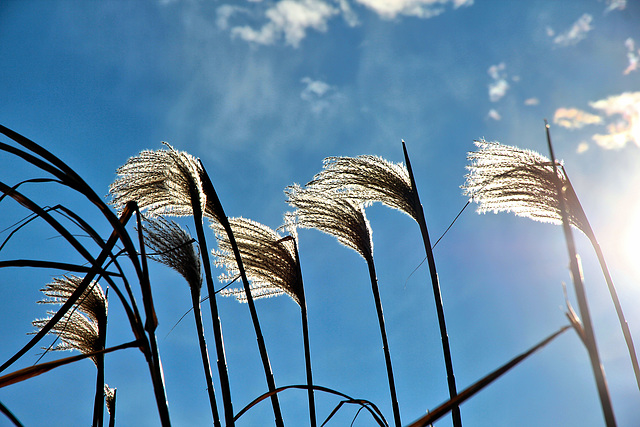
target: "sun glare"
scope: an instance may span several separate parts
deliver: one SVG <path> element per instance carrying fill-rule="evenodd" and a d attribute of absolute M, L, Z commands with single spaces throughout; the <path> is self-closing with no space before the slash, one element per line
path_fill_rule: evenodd
<path fill-rule="evenodd" d="M 624 215 L 624 220 L 620 223 L 618 237 L 619 235 L 619 255 L 626 271 L 640 282 L 640 200 L 636 200 L 629 206 L 629 210 Z"/>

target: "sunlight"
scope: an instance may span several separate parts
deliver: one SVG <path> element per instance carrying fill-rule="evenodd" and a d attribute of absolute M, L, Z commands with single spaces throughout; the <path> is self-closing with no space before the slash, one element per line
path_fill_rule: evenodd
<path fill-rule="evenodd" d="M 634 205 L 631 205 L 629 211 L 625 216 L 625 220 L 621 227 L 620 246 L 622 259 L 627 270 L 636 278 L 640 278 L 640 264 L 637 259 L 640 254 L 640 201 L 636 200 Z"/>

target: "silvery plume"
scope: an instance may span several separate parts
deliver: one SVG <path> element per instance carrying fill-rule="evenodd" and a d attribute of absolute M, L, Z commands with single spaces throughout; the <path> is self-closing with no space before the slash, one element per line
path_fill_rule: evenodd
<path fill-rule="evenodd" d="M 365 260 L 373 259 L 373 245 L 370 225 L 365 215 L 363 201 L 351 198 L 346 194 L 341 193 L 333 189 L 326 189 L 321 186 L 309 185 L 303 188 L 296 184 L 285 189 L 285 193 L 287 197 L 287 203 L 296 208 L 295 212 L 286 213 L 287 221 L 301 228 L 315 228 L 321 231 L 334 236 L 342 244 L 353 249 L 361 255 Z"/>
<path fill-rule="evenodd" d="M 323 160 L 323 170 L 314 176 L 313 180 L 306 185 L 320 188 L 345 191 L 349 197 L 367 204 L 375 202 L 380 202 L 387 206 L 401 211 L 417 220 L 418 216 L 418 200 L 415 196 L 407 169 L 402 163 L 393 163 L 379 156 L 367 155 L 362 155 L 355 157 L 329 157 Z"/>
<path fill-rule="evenodd" d="M 218 218 L 203 189 L 202 178 L 204 170 L 198 159 L 188 153 L 174 149 L 171 145 L 164 143 L 169 149 L 145 150 L 131 158 L 122 166 L 117 169 L 118 178 L 110 185 L 109 192 L 113 198 L 111 202 L 118 211 L 122 210 L 129 201 L 136 201 L 141 210 L 147 209 L 150 215 L 193 216 L 193 202 L 198 201 L 203 215 L 213 220 Z"/>
<path fill-rule="evenodd" d="M 102 350 L 100 336 L 100 325 L 106 325 L 107 309 L 107 301 L 100 285 L 94 281 L 88 287 L 78 300 L 77 305 L 63 316 L 52 329 L 50 333 L 57 335 L 61 342 L 51 349 L 57 351 L 68 350 L 77 350 L 84 354 Z M 62 305 L 72 294 L 83 279 L 76 276 L 63 276 L 55 279 L 40 290 L 49 298 L 37 302 L 45 304 L 57 304 Z M 50 310 L 48 318 L 34 320 L 32 324 L 38 328 L 42 328 L 51 318 L 56 313 Z M 96 364 L 96 358 L 91 358 Z"/>
<path fill-rule="evenodd" d="M 478 203 L 478 213 L 485 213 L 491 211 L 495 213 L 504 211 L 539 221 L 562 224 L 553 165 L 549 159 L 533 151 L 484 140 L 474 141 L 479 150 L 468 154 L 468 159 L 471 163 L 467 168 L 470 172 L 465 176 L 466 182 L 462 187 L 464 193 Z M 563 185 L 569 219 L 571 224 L 586 234 L 589 227 L 584 213 L 562 167 L 558 167 L 558 177 Z"/>
<path fill-rule="evenodd" d="M 195 288 L 199 291 L 202 285 L 202 281 L 200 255 L 198 248 L 193 244 L 194 240 L 189 233 L 182 228 L 175 222 L 161 216 L 154 218 L 147 218 L 143 227 L 146 237 L 145 243 L 154 253 L 150 258 L 167 266 L 173 269 L 182 275 L 191 288 Z"/>
<path fill-rule="evenodd" d="M 290 239 L 284 239 L 274 230 L 262 224 L 242 217 L 228 219 L 241 256 L 247 277 L 251 282 L 250 290 L 254 299 L 287 294 L 300 306 L 303 299 L 302 292 L 302 279 L 299 273 L 295 251 L 294 242 Z M 227 235 L 217 221 L 210 224 L 218 240 L 218 250 L 212 251 L 218 267 L 223 267 L 228 271 L 219 277 L 220 281 L 225 282 L 235 280 L 240 273 Z M 246 295 L 243 288 L 236 289 L 225 289 L 219 293 L 224 296 L 236 296 L 239 301 L 246 302 Z M 288 230 L 293 233 L 295 239 L 295 229 Z"/>

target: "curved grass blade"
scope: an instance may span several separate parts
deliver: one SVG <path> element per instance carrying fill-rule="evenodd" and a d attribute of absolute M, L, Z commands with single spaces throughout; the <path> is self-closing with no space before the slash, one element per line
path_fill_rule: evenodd
<path fill-rule="evenodd" d="M 311 387 L 315 390 L 326 393 L 336 395 L 360 405 L 369 412 L 378 425 L 382 427 L 388 427 L 389 425 L 385 419 L 381 412 L 375 404 L 369 401 L 362 399 L 355 399 L 343 393 L 323 386 L 314 385 Z M 275 394 L 291 389 L 298 389 L 305 390 L 310 387 L 307 385 L 290 385 L 286 386 L 280 387 L 272 391 L 269 391 L 258 397 L 251 402 L 235 415 L 234 420 L 237 420 L 249 410 L 259 403 Z"/>
<path fill-rule="evenodd" d="M 613 411 L 606 381 L 604 370 L 599 356 L 583 282 L 582 270 L 576 250 L 571 227 L 571 224 L 566 206 L 565 189 L 561 180 L 558 176 L 557 166 L 550 135 L 550 126 L 545 122 L 547 141 L 555 177 L 556 196 L 558 200 L 563 229 L 570 260 L 570 267 L 579 309 L 582 318 L 585 341 L 597 387 L 604 418 L 607 426 L 612 427 L 616 425 L 615 417 Z"/>
<path fill-rule="evenodd" d="M 0 388 L 2 388 L 19 382 L 24 381 L 47 372 L 58 367 L 62 366 L 99 355 L 128 348 L 140 347 L 142 343 L 138 339 L 130 342 L 107 348 L 106 349 L 78 355 L 30 366 L 13 372 L 0 377 Z"/>
<path fill-rule="evenodd" d="M 572 326 L 566 325 L 525 352 L 512 359 L 504 365 L 489 374 L 476 382 L 459 393 L 452 399 L 444 403 L 406 427 L 424 427 L 433 423 L 445 415 L 454 408 L 458 406 L 492 383 L 497 379 L 538 350 L 545 346 Z"/>
<path fill-rule="evenodd" d="M 17 418 L 5 405 L 0 402 L 0 412 L 2 412 L 15 426 L 20 427 L 24 427 L 21 423 Z"/>

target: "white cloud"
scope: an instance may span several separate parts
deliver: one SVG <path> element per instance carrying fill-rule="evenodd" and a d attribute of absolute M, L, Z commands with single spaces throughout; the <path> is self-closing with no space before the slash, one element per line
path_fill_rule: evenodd
<path fill-rule="evenodd" d="M 604 12 L 605 14 L 610 12 L 614 10 L 621 10 L 625 9 L 627 4 L 627 0 L 607 0 L 607 5 L 608 5 Z"/>
<path fill-rule="evenodd" d="M 602 147 L 608 149 L 619 149 L 624 147 L 628 143 L 634 143 L 640 147 L 640 92 L 626 92 L 619 95 L 612 96 L 589 104 L 592 108 L 603 111 L 608 116 L 620 116 L 620 118 L 607 126 L 607 134 L 597 134 L 592 137 L 595 142 Z"/>
<path fill-rule="evenodd" d="M 492 119 L 497 121 L 501 120 L 502 117 L 501 116 L 495 109 L 491 109 L 488 113 L 488 117 Z"/>
<path fill-rule="evenodd" d="M 505 95 L 508 90 L 510 86 L 506 79 L 508 77 L 504 71 L 506 67 L 505 63 L 501 63 L 497 65 L 492 65 L 487 71 L 488 73 L 494 81 L 489 84 L 489 98 L 491 102 L 496 102 L 501 99 Z"/>
<path fill-rule="evenodd" d="M 590 148 L 588 143 L 585 141 L 581 141 L 578 145 L 576 149 L 576 153 L 579 154 L 581 154 L 585 152 Z"/>
<path fill-rule="evenodd" d="M 360 24 L 357 16 L 351 8 L 350 3 L 346 0 L 338 0 L 338 2 L 343 18 L 350 27 L 354 27 Z"/>
<path fill-rule="evenodd" d="M 626 92 L 619 95 L 615 95 L 604 99 L 589 103 L 590 107 L 603 113 L 608 117 L 615 116 L 607 122 L 603 117 L 573 108 L 569 109 L 563 108 L 557 109 L 554 118 L 554 122 L 561 126 L 571 129 L 578 129 L 590 124 L 606 125 L 606 133 L 594 134 L 591 139 L 604 149 L 621 149 L 628 143 L 634 143 L 640 147 L 640 92 Z M 585 148 L 579 146 L 579 152 L 583 152 Z"/>
<path fill-rule="evenodd" d="M 334 87 L 320 80 L 314 80 L 309 77 L 304 77 L 301 81 L 305 86 L 305 87 L 300 94 L 301 99 L 308 102 L 313 112 L 317 114 L 322 112 L 330 108 L 332 104 L 344 97 L 338 93 Z"/>
<path fill-rule="evenodd" d="M 455 9 L 473 4 L 474 0 L 352 0 L 283 0 L 264 2 L 258 0 L 248 0 L 255 5 L 242 7 L 226 4 L 218 6 L 216 24 L 220 30 L 230 30 L 231 35 L 249 42 L 265 45 L 272 45 L 284 38 L 285 43 L 293 47 L 298 47 L 310 28 L 320 32 L 326 32 L 328 21 L 336 16 L 341 16 L 350 28 L 360 24 L 358 17 L 352 8 L 353 2 L 368 8 L 384 19 L 393 19 L 400 15 L 428 18 L 444 13 L 446 5 L 450 5 Z M 266 21 L 261 26 L 247 23 L 231 25 L 230 20 L 240 12 L 250 18 Z"/>
<path fill-rule="evenodd" d="M 634 41 L 631 37 L 625 40 L 625 45 L 628 49 L 627 56 L 629 63 L 628 67 L 624 70 L 623 74 L 627 75 L 631 72 L 636 70 L 640 68 L 640 49 L 638 49 L 636 54 Z"/>
<path fill-rule="evenodd" d="M 216 23 L 217 27 L 223 30 L 228 29 L 229 25 L 229 20 L 232 16 L 238 12 L 247 10 L 236 6 L 226 5 L 221 5 L 216 11 Z"/>
<path fill-rule="evenodd" d="M 321 0 L 304 0 L 300 1 L 288 0 L 281 0 L 264 12 L 268 22 L 257 30 L 248 25 L 232 27 L 231 32 L 232 36 L 251 42 L 268 45 L 273 44 L 283 36 L 286 44 L 297 47 L 306 36 L 307 29 L 311 28 L 324 33 L 327 29 L 327 21 L 333 16 L 339 13 L 337 9 Z"/>
<path fill-rule="evenodd" d="M 535 106 L 539 104 L 539 99 L 534 97 L 530 98 L 529 98 L 524 101 L 524 105 L 529 106 Z"/>
<path fill-rule="evenodd" d="M 574 23 L 570 29 L 556 36 L 553 40 L 554 44 L 561 46 L 569 46 L 574 45 L 586 38 L 586 34 L 592 29 L 591 24 L 593 17 L 589 14 L 585 13 Z M 553 30 L 547 29 L 548 34 L 553 33 Z"/>
<path fill-rule="evenodd" d="M 369 8 L 385 19 L 392 19 L 400 15 L 412 16 L 422 18 L 428 18 L 439 15 L 444 12 L 444 5 L 451 3 L 455 9 L 464 6 L 469 6 L 473 4 L 473 0 L 357 0 L 355 1 Z"/>
<path fill-rule="evenodd" d="M 598 124 L 602 124 L 602 119 L 601 117 L 576 108 L 558 108 L 555 113 L 553 120 L 556 125 L 570 129 L 579 129 L 587 125 Z"/>

